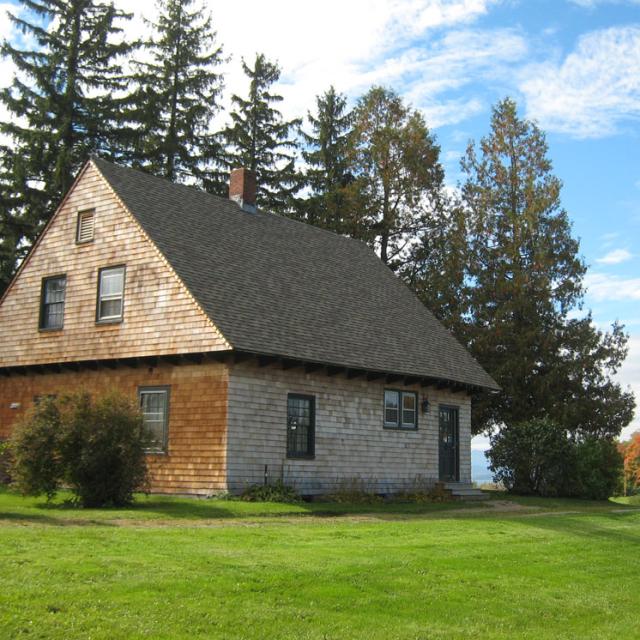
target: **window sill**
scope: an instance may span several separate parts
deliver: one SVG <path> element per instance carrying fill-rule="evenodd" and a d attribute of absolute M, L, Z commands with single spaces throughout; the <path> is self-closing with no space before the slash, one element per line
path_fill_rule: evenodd
<path fill-rule="evenodd" d="M 119 318 L 115 319 L 96 320 L 96 326 L 102 326 L 117 325 L 122 323 L 123 322 L 123 318 Z"/>
<path fill-rule="evenodd" d="M 418 431 L 418 427 L 416 426 L 406 427 L 408 426 L 393 426 L 383 425 L 383 429 L 387 430 L 396 431 L 407 431 L 411 432 L 414 431 Z"/>
<path fill-rule="evenodd" d="M 80 241 L 76 240 L 75 242 L 76 246 L 80 246 L 91 245 L 93 242 L 94 244 L 95 239 L 90 239 L 92 240 Z"/>
<path fill-rule="evenodd" d="M 144 453 L 147 456 L 166 456 L 168 455 L 168 451 L 164 450 L 145 450 Z"/>
<path fill-rule="evenodd" d="M 60 332 L 60 334 L 63 330 L 63 327 L 49 328 L 47 328 L 39 327 L 38 331 L 41 333 L 53 333 Z"/>
<path fill-rule="evenodd" d="M 315 454 L 311 455 L 297 455 L 287 454 L 287 459 L 294 460 L 314 460 L 315 458 Z"/>

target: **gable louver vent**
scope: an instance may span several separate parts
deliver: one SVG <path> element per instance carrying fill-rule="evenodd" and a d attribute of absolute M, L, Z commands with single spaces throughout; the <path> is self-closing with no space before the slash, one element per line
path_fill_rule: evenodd
<path fill-rule="evenodd" d="M 77 234 L 77 242 L 82 243 L 91 242 L 94 238 L 94 210 L 80 212 L 78 217 Z"/>

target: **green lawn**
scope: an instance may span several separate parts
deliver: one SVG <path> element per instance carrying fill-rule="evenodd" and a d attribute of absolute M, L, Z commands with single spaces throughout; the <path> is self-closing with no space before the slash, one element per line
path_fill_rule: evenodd
<path fill-rule="evenodd" d="M 316 504 L 289 505 L 142 497 L 135 508 L 120 510 L 80 510 L 0 492 L 0 638 L 92 639 L 143 638 L 354 638 L 379 639 L 532 638 L 637 638 L 640 606 L 640 509 L 634 504 L 503 498 L 499 496 L 487 505 L 354 505 Z"/>

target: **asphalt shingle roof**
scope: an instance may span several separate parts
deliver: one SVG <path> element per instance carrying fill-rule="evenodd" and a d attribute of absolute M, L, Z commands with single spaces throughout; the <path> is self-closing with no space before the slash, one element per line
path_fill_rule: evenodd
<path fill-rule="evenodd" d="M 229 200 L 95 158 L 93 162 L 175 270 L 188 289 L 235 350 L 319 363 L 451 381 L 478 387 L 497 389 L 496 383 L 418 299 L 365 244 L 280 216 L 264 212 L 248 213 Z"/>

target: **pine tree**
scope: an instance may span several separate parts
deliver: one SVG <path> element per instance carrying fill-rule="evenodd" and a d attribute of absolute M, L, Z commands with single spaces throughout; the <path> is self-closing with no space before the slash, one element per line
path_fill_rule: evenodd
<path fill-rule="evenodd" d="M 406 262 L 400 272 L 402 277 L 428 308 L 454 335 L 464 337 L 469 309 L 470 284 L 468 280 L 469 253 L 467 229 L 467 216 L 463 206 L 455 198 L 442 196 L 439 206 L 434 208 L 423 217 L 424 224 Z"/>
<path fill-rule="evenodd" d="M 136 88 L 130 97 L 131 110 L 130 115 L 134 123 L 130 156 L 131 163 L 174 181 L 196 181 L 210 191 L 219 192 L 223 191 L 221 170 L 222 156 L 221 145 L 212 132 L 211 123 L 220 108 L 219 103 L 223 86 L 223 77 L 216 70 L 224 60 L 222 47 L 216 43 L 216 33 L 212 27 L 211 16 L 205 13 L 203 5 L 192 0 L 159 0 L 157 4 L 158 16 L 155 22 L 147 22 L 154 34 L 143 44 L 142 55 L 146 54 L 150 61 L 136 62 L 137 72 L 134 78 Z"/>
<path fill-rule="evenodd" d="M 300 201 L 299 216 L 310 223 L 338 233 L 348 232 L 350 228 L 349 220 L 353 217 L 350 210 L 351 200 L 348 186 L 354 181 L 349 169 L 349 139 L 354 115 L 347 110 L 347 97 L 337 93 L 332 85 L 324 94 L 316 97 L 316 115 L 309 112 L 307 116 L 310 127 L 310 133 L 301 132 L 303 139 L 307 145 L 307 150 L 303 151 L 302 155 L 308 166 L 306 173 L 306 184 L 311 188 L 311 196 Z"/>
<path fill-rule="evenodd" d="M 582 307 L 585 265 L 579 254 L 579 242 L 571 236 L 571 225 L 560 200 L 561 182 L 553 173 L 544 134 L 536 125 L 518 117 L 515 102 L 506 98 L 493 109 L 490 135 L 482 139 L 478 147 L 471 143 L 461 165 L 467 177 L 462 189 L 467 221 L 468 245 L 466 282 L 470 286 L 468 315 L 462 337 L 478 359 L 501 386 L 502 391 L 475 404 L 474 425 L 476 432 L 495 425 L 510 425 L 542 417 L 548 417 L 576 436 L 616 437 L 633 416 L 634 398 L 611 378 L 626 357 L 627 336 L 617 323 L 608 334 L 594 328 L 590 315 L 575 319 L 574 314 Z"/>
<path fill-rule="evenodd" d="M 230 115 L 232 123 L 223 133 L 230 150 L 227 162 L 229 166 L 241 166 L 255 172 L 257 177 L 257 202 L 260 207 L 272 212 L 290 214 L 294 204 L 293 197 L 300 187 L 300 178 L 295 167 L 296 140 L 292 136 L 294 131 L 302 122 L 298 119 L 285 121 L 281 113 L 274 107 L 284 99 L 270 89 L 280 78 L 279 66 L 267 60 L 263 54 L 257 54 L 252 68 L 243 59 L 242 67 L 249 80 L 249 92 L 246 99 L 236 95 L 232 96 L 233 110 Z"/>
<path fill-rule="evenodd" d="M 362 217 L 357 223 L 363 238 L 379 249 L 381 259 L 393 268 L 399 268 L 406 262 L 410 249 L 423 229 L 430 212 L 441 206 L 444 174 L 438 158 L 440 150 L 420 113 L 409 108 L 395 92 L 381 87 L 373 87 L 359 102 L 355 109 L 350 162 L 356 179 L 354 185 L 358 195 L 358 202 L 354 205 Z"/>
<path fill-rule="evenodd" d="M 123 41 L 117 22 L 130 16 L 114 9 L 113 5 L 95 0 L 20 0 L 29 18 L 21 18 L 9 12 L 11 23 L 35 45 L 30 49 L 20 49 L 7 40 L 2 44 L 2 53 L 11 59 L 17 70 L 10 86 L 0 92 L 0 101 L 11 116 L 0 124 L 0 132 L 6 141 L 0 148 L 2 185 L 13 194 L 11 198 L 3 198 L 3 224 L 0 241 L 2 248 L 3 274 L 13 270 L 12 261 L 19 260 L 71 185 L 74 176 L 92 151 L 109 157 L 118 144 L 121 102 L 116 96 L 126 85 L 118 60 L 132 48 Z"/>

